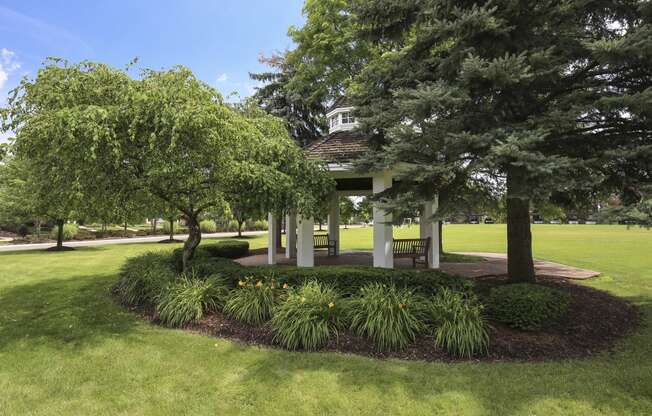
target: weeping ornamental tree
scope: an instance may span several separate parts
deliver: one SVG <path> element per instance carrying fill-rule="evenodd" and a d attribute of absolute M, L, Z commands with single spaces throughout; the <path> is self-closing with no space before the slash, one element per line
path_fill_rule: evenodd
<path fill-rule="evenodd" d="M 15 137 L 11 138 L 9 149 L 16 163 L 20 165 L 24 181 L 29 184 L 29 199 L 24 202 L 32 212 L 32 216 L 52 219 L 58 228 L 57 250 L 63 249 L 63 227 L 66 221 L 85 215 L 90 207 L 89 200 L 94 199 L 95 208 L 102 210 L 108 206 L 107 198 L 101 198 L 101 193 L 105 191 L 101 179 L 101 155 L 98 151 L 110 132 L 116 107 L 122 99 L 121 93 L 130 81 L 126 75 L 105 65 L 87 62 L 72 65 L 58 59 L 49 59 L 32 80 L 24 79 L 16 89 L 11 92 L 5 108 L 1 109 L 2 130 L 15 132 Z"/>
<path fill-rule="evenodd" d="M 202 213 L 219 206 L 232 195 L 247 193 L 260 202 L 261 210 L 280 210 L 283 205 L 304 205 L 310 210 L 310 201 L 306 204 L 303 195 L 312 194 L 319 195 L 319 189 L 305 187 L 303 176 L 324 177 L 318 166 L 311 165 L 291 139 L 281 120 L 253 110 L 245 111 L 226 105 L 216 90 L 195 78 L 189 70 L 180 67 L 167 71 L 146 71 L 133 88 L 121 108 L 119 128 L 125 129 L 116 137 L 126 137 L 119 142 L 120 153 L 115 168 L 127 173 L 127 182 L 136 183 L 180 212 L 187 225 L 189 236 L 184 244 L 183 265 L 187 268 L 201 239 L 199 220 Z"/>
<path fill-rule="evenodd" d="M 252 193 L 263 209 L 279 212 L 288 207 L 309 213 L 328 190 L 329 183 L 321 167 L 308 161 L 290 137 L 282 121 L 253 108 L 245 111 L 227 106 L 217 91 L 199 80 L 187 69 L 179 67 L 164 71 L 144 71 L 139 79 L 133 79 L 125 72 L 100 64 L 86 62 L 74 65 L 50 60 L 34 80 L 24 80 L 3 111 L 3 128 L 17 132 L 11 147 L 16 157 L 27 165 L 39 207 L 62 226 L 65 219 L 84 213 L 97 216 L 118 215 L 122 218 L 135 212 L 146 212 L 149 207 L 162 207 L 179 212 L 187 224 L 189 236 L 184 245 L 183 266 L 187 268 L 201 239 L 200 214 L 222 205 L 229 194 Z"/>

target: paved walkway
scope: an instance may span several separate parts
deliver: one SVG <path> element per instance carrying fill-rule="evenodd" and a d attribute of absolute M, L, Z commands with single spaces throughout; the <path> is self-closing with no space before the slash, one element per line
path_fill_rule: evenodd
<path fill-rule="evenodd" d="M 157 236 L 125 238 L 104 239 L 77 241 L 66 241 L 63 245 L 71 247 L 81 247 L 105 245 L 143 243 L 155 243 L 166 239 L 167 237 L 163 235 Z M 37 244 L 14 244 L 0 245 L 0 252 L 24 251 L 31 250 L 43 250 L 54 246 L 54 243 L 39 243 Z M 232 232 L 225 232 L 221 233 L 202 234 L 202 239 L 211 238 L 221 238 L 236 237 L 238 233 Z M 248 232 L 243 232 L 243 236 L 254 236 L 266 234 L 266 231 L 252 231 Z M 184 240 L 188 238 L 187 234 L 173 236 L 178 240 Z"/>
<path fill-rule="evenodd" d="M 507 262 L 505 254 L 491 253 L 457 253 L 481 257 L 485 260 L 471 263 L 441 263 L 441 270 L 448 273 L 474 278 L 478 278 L 490 276 L 499 276 L 507 274 Z M 537 276 L 542 276 L 572 279 L 586 279 L 597 276 L 599 272 L 574 267 L 546 261 L 535 260 L 535 271 Z M 341 265 L 350 265 L 371 266 L 373 262 L 372 252 L 356 251 L 343 252 L 338 256 L 328 256 L 324 251 L 319 251 L 314 254 L 316 266 Z M 249 266 L 267 265 L 267 254 L 261 250 L 257 250 L 250 256 L 236 260 L 240 264 Z M 395 259 L 394 264 L 395 268 L 412 268 L 412 263 L 410 259 Z M 278 264 L 287 265 L 296 265 L 296 259 L 288 259 L 282 254 L 277 257 Z"/>

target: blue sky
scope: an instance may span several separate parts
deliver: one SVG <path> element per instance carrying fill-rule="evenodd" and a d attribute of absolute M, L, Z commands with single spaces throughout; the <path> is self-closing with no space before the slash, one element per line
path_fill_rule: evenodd
<path fill-rule="evenodd" d="M 8 91 L 17 84 L 22 76 L 33 76 L 45 57 L 55 56 L 77 61 L 86 59 L 104 62 L 120 68 L 137 56 L 141 67 L 158 69 L 180 64 L 187 66 L 199 77 L 217 88 L 225 95 L 234 91 L 243 96 L 250 95 L 255 85 L 247 75 L 265 68 L 258 63 L 258 56 L 293 47 L 287 35 L 288 26 L 302 24 L 301 8 L 304 0 L 114 0 L 108 1 L 70 0 L 0 0 L 0 106 L 4 102 Z"/>

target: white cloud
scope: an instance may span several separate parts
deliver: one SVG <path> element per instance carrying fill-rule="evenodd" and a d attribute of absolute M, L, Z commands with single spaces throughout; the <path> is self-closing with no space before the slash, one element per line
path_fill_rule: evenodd
<path fill-rule="evenodd" d="M 228 79 L 228 75 L 226 73 L 222 73 L 224 74 L 219 75 L 217 79 L 217 82 L 220 83 L 226 82 Z"/>
<path fill-rule="evenodd" d="M 15 53 L 5 48 L 0 48 L 0 90 L 4 87 L 9 78 L 11 74 L 20 69 L 21 65 L 15 58 Z"/>

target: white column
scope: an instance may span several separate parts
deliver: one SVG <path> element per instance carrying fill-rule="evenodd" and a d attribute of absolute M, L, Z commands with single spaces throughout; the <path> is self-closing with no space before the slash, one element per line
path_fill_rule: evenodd
<path fill-rule="evenodd" d="M 373 263 L 374 267 L 393 268 L 393 255 L 392 244 L 393 240 L 392 231 L 392 216 L 374 205 L 373 210 Z M 384 173 L 376 174 L 373 178 L 373 193 L 377 194 L 392 186 L 392 177 L 390 173 Z"/>
<path fill-rule="evenodd" d="M 278 220 L 274 214 L 270 213 L 268 215 L 268 264 L 273 265 L 277 263 L 276 257 L 278 252 L 277 242 L 277 238 L 278 229 L 277 224 Z"/>
<path fill-rule="evenodd" d="M 438 206 L 438 198 L 436 195 L 433 201 L 424 204 L 420 218 L 420 238 L 424 239 L 430 237 L 431 241 L 428 256 L 428 268 L 439 268 L 440 264 L 439 247 L 439 222 L 432 219 L 433 215 L 437 212 Z"/>
<path fill-rule="evenodd" d="M 297 254 L 297 229 L 296 214 L 291 213 L 287 215 L 286 224 L 286 258 L 296 258 Z"/>
<path fill-rule="evenodd" d="M 332 200 L 329 208 L 328 221 L 328 229 L 329 239 L 336 241 L 336 254 L 339 255 L 340 251 L 340 215 L 339 200 L 339 196 L 335 195 Z"/>
<path fill-rule="evenodd" d="M 314 267 L 314 242 L 313 238 L 314 234 L 314 218 L 304 218 L 303 216 L 299 215 L 297 219 L 298 225 L 297 248 L 297 267 Z"/>

